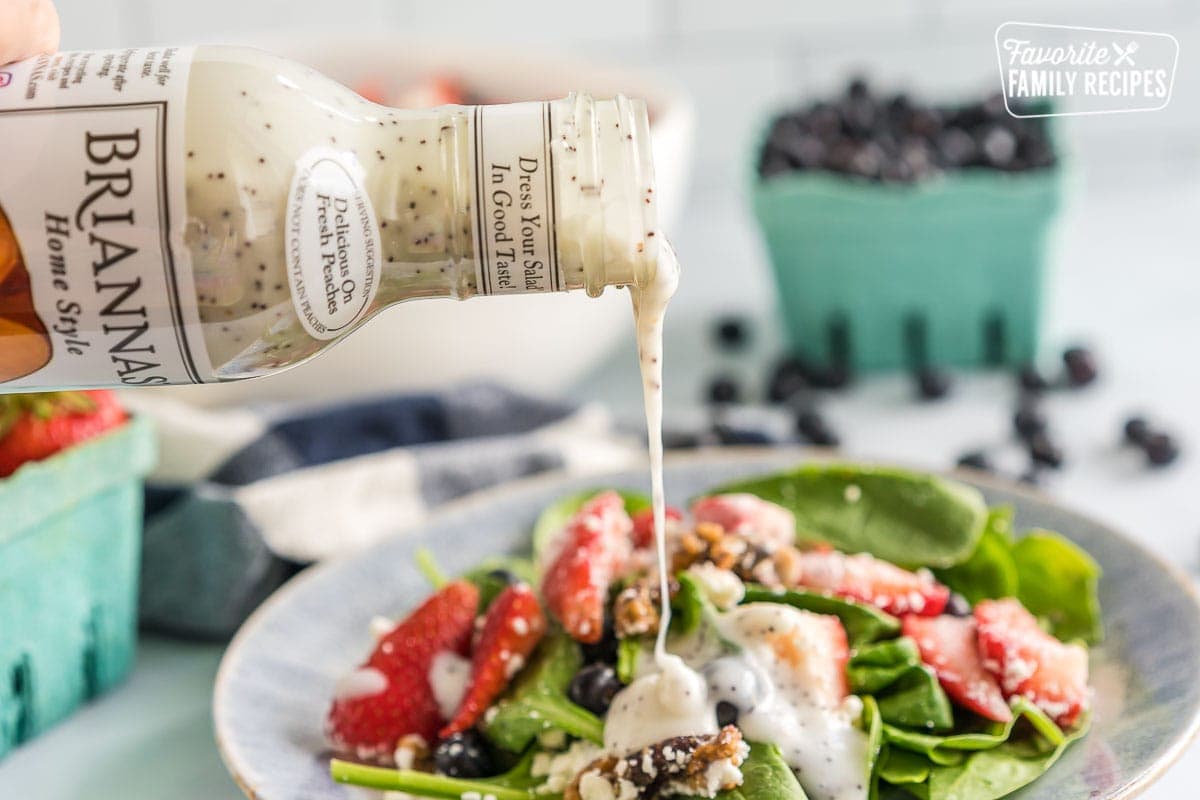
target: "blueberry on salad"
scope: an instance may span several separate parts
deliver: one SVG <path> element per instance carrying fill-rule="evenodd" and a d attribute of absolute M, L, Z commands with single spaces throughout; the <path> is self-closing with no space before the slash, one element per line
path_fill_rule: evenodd
<path fill-rule="evenodd" d="M 494 558 L 458 579 L 447 579 L 425 558 L 422 569 L 435 584 L 431 597 L 378 638 L 369 657 L 339 684 L 328 715 L 328 735 L 339 756 L 330 767 L 336 781 L 420 797 L 510 800 L 647 800 L 676 797 L 733 800 L 869 800 L 876 797 L 985 800 L 1004 797 L 1039 777 L 1089 727 L 1088 645 L 1102 639 L 1096 563 L 1073 543 L 1045 529 L 1015 535 L 1011 508 L 988 508 L 976 489 L 937 477 L 887 468 L 821 463 L 721 486 L 667 514 L 665 529 L 657 530 L 648 498 L 634 492 L 595 490 L 568 496 L 546 509 L 534 527 L 529 556 Z M 665 580 L 659 579 L 658 544 L 666 546 Z"/>

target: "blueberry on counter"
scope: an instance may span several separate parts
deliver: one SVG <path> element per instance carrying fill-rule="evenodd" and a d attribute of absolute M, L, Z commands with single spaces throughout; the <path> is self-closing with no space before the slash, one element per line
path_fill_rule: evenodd
<path fill-rule="evenodd" d="M 829 428 L 823 416 L 813 409 L 803 409 L 796 416 L 795 428 L 796 432 L 804 441 L 818 446 L 835 447 L 840 444 L 840 439 L 834 431 Z"/>
<path fill-rule="evenodd" d="M 453 778 L 480 778 L 495 774 L 495 766 L 493 760 L 481 735 L 473 729 L 451 735 L 439 743 L 434 753 L 435 766 L 438 773 Z"/>
<path fill-rule="evenodd" d="M 1029 441 L 1034 437 L 1045 433 L 1049 425 L 1045 415 L 1037 406 L 1030 403 L 1026 403 L 1021 405 L 1015 413 L 1013 419 L 1013 427 L 1018 436 L 1025 441 Z"/>
<path fill-rule="evenodd" d="M 584 666 L 574 677 L 568 688 L 568 697 L 574 703 L 598 715 L 604 715 L 608 710 L 614 697 L 623 687 L 613 667 L 604 663 L 595 663 Z"/>
<path fill-rule="evenodd" d="M 1063 361 L 1066 367 L 1069 384 L 1074 387 L 1083 387 L 1093 382 L 1098 376 L 1098 368 L 1094 355 L 1090 349 L 1083 347 L 1073 347 L 1066 350 L 1063 354 Z"/>
<path fill-rule="evenodd" d="M 1030 457 L 1035 464 L 1055 469 L 1061 468 L 1064 458 L 1062 450 L 1050 440 L 1044 432 L 1031 436 L 1027 443 Z"/>
<path fill-rule="evenodd" d="M 770 402 L 776 404 L 786 403 L 792 401 L 804 393 L 809 388 L 809 383 L 804 373 L 799 370 L 786 368 L 782 364 L 772 372 L 769 383 L 767 395 Z"/>
<path fill-rule="evenodd" d="M 744 318 L 730 315 L 718 319 L 714 327 L 714 334 L 717 344 L 724 349 L 735 350 L 743 348 L 749 341 L 750 336 L 748 323 Z"/>
<path fill-rule="evenodd" d="M 725 375 L 715 377 L 710 383 L 708 389 L 708 401 L 712 404 L 721 405 L 735 404 L 741 400 L 741 390 L 740 385 L 733 377 Z"/>
<path fill-rule="evenodd" d="M 1143 445 L 1149 463 L 1154 466 L 1165 466 L 1170 464 L 1178 458 L 1180 450 L 1174 438 L 1165 433 L 1158 432 L 1149 434 Z"/>
<path fill-rule="evenodd" d="M 960 456 L 957 461 L 957 466 L 987 472 L 995 471 L 995 467 L 989 456 L 984 451 L 970 451 Z"/>
<path fill-rule="evenodd" d="M 926 400 L 934 400 L 943 398 L 949 393 L 952 383 L 951 379 L 948 373 L 933 367 L 926 366 L 919 369 L 916 374 L 916 380 L 919 397 Z"/>
<path fill-rule="evenodd" d="M 1019 385 L 1022 389 L 1031 393 L 1040 393 L 1045 391 L 1050 387 L 1050 383 L 1034 364 L 1025 364 L 1019 369 L 1017 377 Z"/>
<path fill-rule="evenodd" d="M 1144 417 L 1138 416 L 1133 416 L 1126 420 L 1123 427 L 1124 438 L 1128 443 L 1140 446 L 1144 446 L 1150 435 L 1151 431 L 1148 421 Z"/>

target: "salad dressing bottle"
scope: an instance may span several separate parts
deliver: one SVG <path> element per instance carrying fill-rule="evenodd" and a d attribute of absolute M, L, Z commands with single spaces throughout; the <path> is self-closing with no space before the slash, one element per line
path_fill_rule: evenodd
<path fill-rule="evenodd" d="M 72 387 L 135 386 L 224 381 L 267 375 L 303 362 L 331 346 L 385 307 L 407 300 L 584 289 L 593 296 L 614 285 L 642 291 L 674 278 L 674 261 L 665 258 L 661 277 L 648 117 L 642 101 L 575 95 L 557 101 L 402 111 L 373 104 L 308 68 L 248 48 L 203 47 L 62 53 L 0 68 L 0 138 L 6 150 L 0 176 L 0 392 Z"/>

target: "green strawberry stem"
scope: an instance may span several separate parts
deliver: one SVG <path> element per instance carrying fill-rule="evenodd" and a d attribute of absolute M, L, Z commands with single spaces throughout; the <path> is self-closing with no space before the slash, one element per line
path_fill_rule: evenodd
<path fill-rule="evenodd" d="M 415 557 L 417 568 L 434 589 L 439 590 L 448 583 L 449 579 L 437 563 L 433 553 L 427 548 L 423 547 L 416 550 Z"/>
<path fill-rule="evenodd" d="M 464 796 L 493 797 L 497 800 L 529 800 L 535 795 L 529 790 L 512 788 L 479 780 L 458 779 L 410 770 L 397 770 L 363 765 L 333 758 L 329 769 L 335 782 L 388 791 L 398 791 L 425 797 L 457 800 Z"/>
<path fill-rule="evenodd" d="M 600 718 L 583 708 L 562 697 L 543 694 L 536 694 L 526 698 L 525 702 L 531 713 L 537 715 L 546 722 L 570 735 L 585 739 L 597 744 L 603 745 L 603 723 Z"/>

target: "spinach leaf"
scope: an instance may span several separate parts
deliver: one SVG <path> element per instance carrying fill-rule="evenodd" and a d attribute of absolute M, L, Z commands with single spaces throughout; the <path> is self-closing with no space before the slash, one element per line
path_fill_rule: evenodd
<path fill-rule="evenodd" d="M 334 781 L 378 790 L 404 792 L 418 797 L 457 800 L 464 796 L 488 796 L 500 800 L 531 800 L 535 795 L 528 786 L 516 785 L 505 780 L 506 776 L 490 779 L 461 779 L 411 770 L 399 770 L 369 766 L 333 758 L 330 765 L 330 773 Z"/>
<path fill-rule="evenodd" d="M 991 749 L 974 752 L 960 764 L 951 766 L 934 766 L 927 783 L 929 800 L 997 800 L 1032 782 L 1052 766 L 1071 743 L 1085 735 L 1090 723 L 1085 719 L 1081 725 L 1067 734 L 1056 744 L 1040 737 L 1028 737 L 1017 740 L 1011 740 Z"/>
<path fill-rule="evenodd" d="M 1020 580 L 1018 599 L 1032 613 L 1049 621 L 1056 636 L 1062 640 L 1082 639 L 1089 643 L 1096 643 L 1104 637 L 1097 591 L 1102 569 L 1084 550 L 1055 532 L 1035 530 L 1019 540 L 1013 547 L 1012 554 Z"/>
<path fill-rule="evenodd" d="M 929 777 L 933 765 L 928 758 L 913 752 L 889 747 L 886 753 L 882 758 L 877 772 L 879 779 L 894 785 L 925 783 Z"/>
<path fill-rule="evenodd" d="M 741 768 L 744 779 L 742 785 L 734 789 L 717 793 L 716 800 L 808 800 L 807 796 L 792 770 L 784 760 L 778 747 L 773 744 L 750 743 L 750 753 Z"/>
<path fill-rule="evenodd" d="M 863 694 L 875 693 L 892 684 L 911 668 L 921 663 L 918 649 L 914 641 L 906 636 L 859 648 L 851 659 L 847 667 L 847 675 L 852 693 Z"/>
<path fill-rule="evenodd" d="M 931 670 L 924 667 L 913 667 L 889 686 L 886 693 L 876 697 L 882 719 L 895 725 L 939 731 L 952 729 L 954 722 L 950 701 Z"/>
<path fill-rule="evenodd" d="M 922 754 L 938 765 L 957 765 L 963 760 L 963 751 L 975 751 L 994 748 L 1009 741 L 1018 722 L 1025 719 L 1034 734 L 1056 747 L 1065 741 L 1065 734 L 1050 718 L 1025 698 L 1017 697 L 1013 701 L 1013 720 L 1007 723 L 988 723 L 983 730 L 976 732 L 965 732 L 942 736 L 921 733 L 884 725 L 883 738 L 890 746 Z"/>
<path fill-rule="evenodd" d="M 535 563 L 542 567 L 541 558 L 546 548 L 572 517 L 588 500 L 605 490 L 600 488 L 580 492 L 564 497 L 545 509 L 535 523 L 533 530 L 533 550 Z M 646 495 L 635 492 L 617 490 L 625 502 L 626 509 L 630 514 L 651 507 L 651 499 Z"/>
<path fill-rule="evenodd" d="M 1066 733 L 1027 700 L 1018 697 L 1013 701 L 1014 721 L 1007 724 L 989 724 L 982 732 L 937 736 L 917 733 L 885 725 L 883 731 L 887 754 L 886 762 L 881 760 L 877 775 L 881 782 L 882 796 L 892 796 L 892 787 L 899 786 L 920 800 L 996 800 L 1024 786 L 1044 773 L 1059 757 L 1068 745 L 1086 733 L 1089 723 L 1086 718 L 1074 729 Z"/>
<path fill-rule="evenodd" d="M 709 493 L 747 492 L 790 509 L 796 516 L 798 538 L 805 543 L 825 542 L 847 552 L 866 552 L 904 566 L 949 567 L 970 557 L 983 531 L 987 510 L 981 494 L 975 488 L 934 476 L 895 468 L 841 464 L 806 464 L 787 472 L 732 483 L 714 489 Z"/>
<path fill-rule="evenodd" d="M 973 604 L 985 599 L 1015 596 L 1018 590 L 1018 572 L 1012 553 L 1012 529 L 1013 509 L 1009 505 L 990 509 L 983 532 L 974 551 L 966 561 L 952 567 L 935 571 L 936 577 L 953 590 L 961 594 Z"/>
<path fill-rule="evenodd" d="M 765 587 L 752 585 L 747 587 L 743 602 L 771 602 L 785 604 L 816 613 L 833 615 L 840 618 L 846 630 L 851 646 L 873 642 L 899 633 L 901 621 L 877 608 L 821 593 L 802 590 L 776 591 Z"/>
<path fill-rule="evenodd" d="M 697 582 L 695 578 L 685 572 L 681 572 L 676 577 L 680 588 L 671 599 L 672 616 L 671 623 L 671 632 L 678 634 L 690 634 L 698 628 L 705 617 L 715 615 L 716 611 Z"/>
<path fill-rule="evenodd" d="M 930 731 L 948 730 L 954 726 L 953 714 L 950 702 L 931 670 L 922 664 L 916 644 L 906 637 L 860 647 L 852 657 L 847 668 L 847 675 L 852 692 L 874 696 L 882 720 L 888 724 Z"/>
<path fill-rule="evenodd" d="M 632 683 L 636 676 L 637 667 L 644 645 L 642 637 L 629 637 L 618 641 L 616 671 L 618 679 L 625 685 Z"/>
<path fill-rule="evenodd" d="M 877 767 L 884 755 L 883 730 L 883 725 L 877 704 L 874 698 L 869 695 L 862 696 L 863 706 L 861 725 L 867 734 L 868 742 L 868 754 L 867 773 L 870 778 L 869 797 L 873 800 L 878 794 L 878 774 Z"/>
<path fill-rule="evenodd" d="M 472 583 L 480 590 L 480 607 L 481 613 L 488 608 L 493 600 L 506 588 L 507 584 L 504 579 L 491 573 L 501 570 L 510 572 L 531 585 L 536 584 L 537 577 L 533 562 L 527 558 L 511 556 L 495 556 L 486 559 L 473 569 L 463 574 L 463 578 Z"/>
<path fill-rule="evenodd" d="M 540 732 L 549 728 L 557 728 L 571 735 L 599 743 L 603 742 L 603 723 L 595 715 L 570 701 L 566 693 L 571 680 L 582 664 L 582 655 L 577 644 L 563 633 L 554 633 L 544 639 L 530 664 L 521 674 L 485 719 L 482 731 L 494 745 L 514 753 L 523 752 Z"/>

